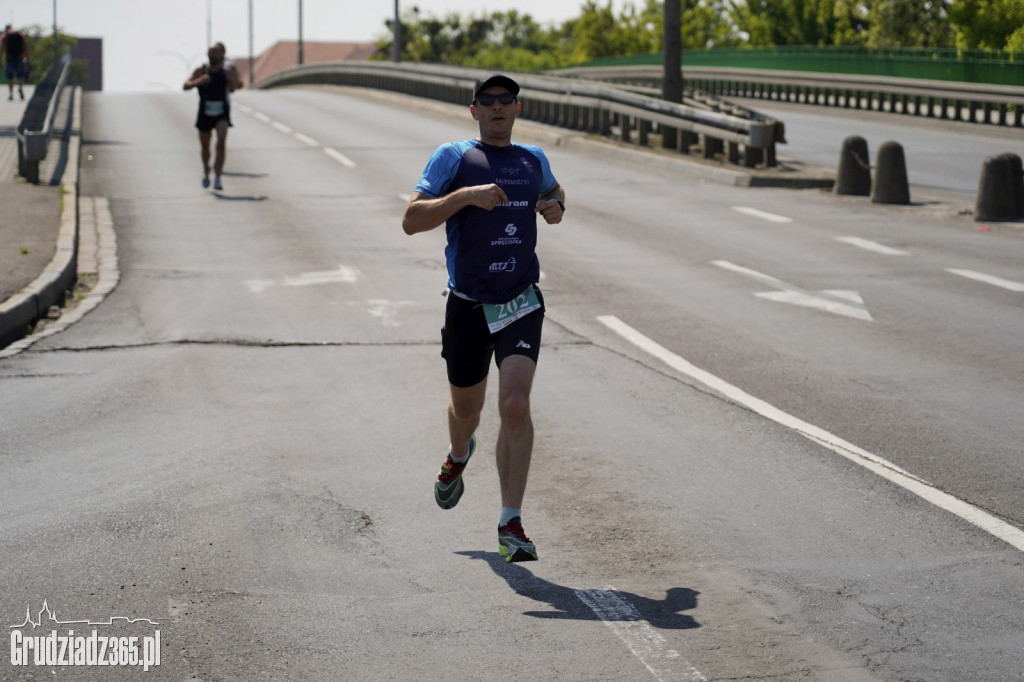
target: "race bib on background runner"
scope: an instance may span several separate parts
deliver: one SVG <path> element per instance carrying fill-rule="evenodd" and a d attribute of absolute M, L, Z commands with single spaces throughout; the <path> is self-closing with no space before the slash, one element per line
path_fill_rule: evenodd
<path fill-rule="evenodd" d="M 204 104 L 204 115 L 211 117 L 215 117 L 223 115 L 225 112 L 225 101 L 206 101 Z"/>

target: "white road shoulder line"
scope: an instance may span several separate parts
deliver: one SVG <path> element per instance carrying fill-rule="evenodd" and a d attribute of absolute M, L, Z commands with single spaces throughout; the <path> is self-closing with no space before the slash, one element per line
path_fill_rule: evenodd
<path fill-rule="evenodd" d="M 755 208 L 742 206 L 735 206 L 731 207 L 735 211 L 776 223 L 785 223 L 792 222 L 792 219 L 788 217 L 770 213 Z"/>
<path fill-rule="evenodd" d="M 630 650 L 660 682 L 671 680 L 689 680 L 695 682 L 706 682 L 706 676 L 682 658 L 679 653 L 666 647 L 667 641 L 641 615 L 634 606 L 622 598 L 612 586 L 602 590 L 575 590 L 575 595 L 601 619 L 627 646 Z"/>
<path fill-rule="evenodd" d="M 270 123 L 271 121 L 270 117 L 260 112 L 257 111 L 252 114 L 254 118 L 262 122 L 266 123 Z"/>
<path fill-rule="evenodd" d="M 957 269 L 947 269 L 948 272 L 970 279 L 988 284 L 1016 292 L 1024 292 L 1024 283 L 1017 282 L 978 272 L 969 270 Z"/>
<path fill-rule="evenodd" d="M 275 121 L 274 120 L 271 124 L 274 128 L 284 133 L 289 134 L 293 132 L 292 128 L 282 123 Z"/>
<path fill-rule="evenodd" d="M 639 348 L 681 373 L 716 391 L 730 400 L 797 432 L 872 472 L 919 496 L 934 505 L 963 519 L 1011 545 L 1017 550 L 1024 551 L 1024 532 L 982 510 L 938 489 L 888 461 L 811 424 L 792 416 L 697 367 L 630 327 L 614 316 L 598 316 L 599 321 Z"/>
<path fill-rule="evenodd" d="M 340 152 L 332 148 L 325 147 L 323 151 L 344 166 L 350 168 L 356 167 L 356 163 Z"/>
<path fill-rule="evenodd" d="M 899 250 L 873 241 L 856 237 L 835 237 L 837 241 L 863 249 L 887 255 L 892 255 L 896 256 L 903 255 L 908 255 L 906 251 Z"/>

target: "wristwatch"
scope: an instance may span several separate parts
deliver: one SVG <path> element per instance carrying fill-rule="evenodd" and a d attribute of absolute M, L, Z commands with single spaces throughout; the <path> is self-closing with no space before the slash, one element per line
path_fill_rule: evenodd
<path fill-rule="evenodd" d="M 564 214 L 565 211 L 565 207 L 562 201 L 556 199 L 556 203 L 559 205 L 560 209 Z"/>

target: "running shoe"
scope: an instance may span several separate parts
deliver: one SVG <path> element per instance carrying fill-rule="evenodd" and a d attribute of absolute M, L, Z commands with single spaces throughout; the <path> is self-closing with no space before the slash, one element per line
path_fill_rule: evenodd
<path fill-rule="evenodd" d="M 208 176 L 209 175 L 204 175 L 202 179 L 202 184 L 203 188 L 209 188 L 210 184 L 210 180 Z"/>
<path fill-rule="evenodd" d="M 214 181 L 214 189 L 217 190 L 222 190 L 223 188 L 220 176 L 217 176 Z"/>
<path fill-rule="evenodd" d="M 465 486 L 462 478 L 462 474 L 469 460 L 461 464 L 453 463 L 450 451 L 442 466 L 435 483 L 435 500 L 442 509 L 450 509 L 455 507 L 463 494 Z M 476 444 L 476 439 L 474 434 L 470 439 L 469 458 L 475 452 Z"/>
<path fill-rule="evenodd" d="M 536 561 L 538 557 L 535 545 L 525 534 L 521 522 L 521 518 L 517 516 L 510 520 L 505 525 L 498 528 L 499 554 L 504 557 L 506 562 Z"/>

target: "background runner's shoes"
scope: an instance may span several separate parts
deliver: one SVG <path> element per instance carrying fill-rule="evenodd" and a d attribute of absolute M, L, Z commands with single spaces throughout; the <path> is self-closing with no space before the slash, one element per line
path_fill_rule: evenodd
<path fill-rule="evenodd" d="M 217 176 L 214 181 L 214 189 L 217 190 L 222 190 L 223 188 L 220 176 Z"/>
<path fill-rule="evenodd" d="M 435 483 L 435 500 L 442 509 L 450 509 L 456 506 L 464 491 L 464 483 L 462 479 L 462 474 L 469 460 L 461 464 L 453 463 L 450 451 L 442 466 Z M 470 440 L 469 459 L 475 451 L 476 445 L 476 439 L 474 434 Z"/>
<path fill-rule="evenodd" d="M 521 519 L 517 516 L 510 520 L 505 525 L 498 528 L 499 554 L 505 558 L 506 562 L 512 562 L 533 561 L 538 559 L 536 547 L 525 534 L 521 523 Z"/>
<path fill-rule="evenodd" d="M 210 180 L 208 176 L 203 176 L 202 180 L 202 184 L 203 188 L 209 188 L 210 184 Z"/>

